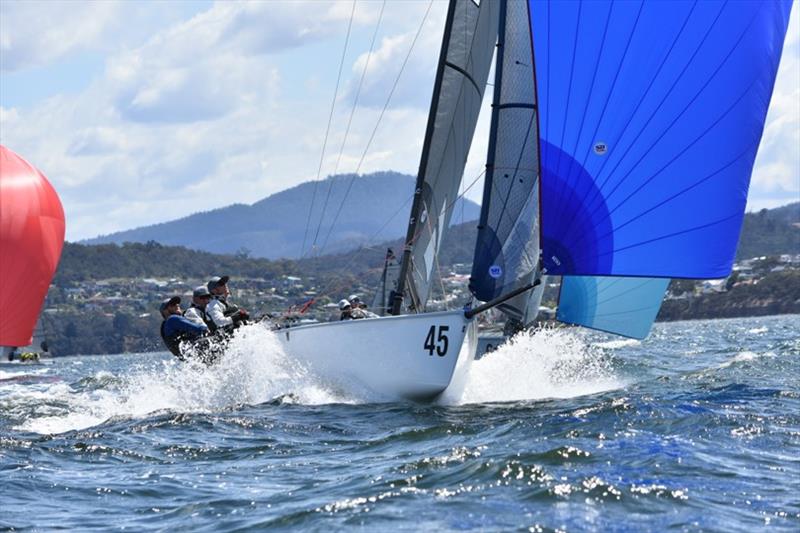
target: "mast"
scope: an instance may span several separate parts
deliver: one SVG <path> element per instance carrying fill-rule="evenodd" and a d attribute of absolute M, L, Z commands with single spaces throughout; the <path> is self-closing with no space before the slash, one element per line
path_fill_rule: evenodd
<path fill-rule="evenodd" d="M 450 0 L 426 131 L 396 291 L 391 301 L 391 314 L 400 314 L 403 310 L 403 299 L 409 298 L 408 309 L 418 312 L 424 309 L 430 290 L 440 244 L 449 224 L 458 193 L 481 106 L 496 41 L 499 8 L 505 1 Z"/>

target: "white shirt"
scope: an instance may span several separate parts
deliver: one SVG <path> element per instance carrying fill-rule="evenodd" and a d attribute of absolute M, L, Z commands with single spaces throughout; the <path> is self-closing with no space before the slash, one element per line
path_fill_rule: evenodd
<path fill-rule="evenodd" d="M 191 307 L 184 312 L 184 317 L 198 324 L 206 325 L 202 315 L 202 310 L 195 307 Z"/>
<path fill-rule="evenodd" d="M 354 308 L 351 313 L 351 317 L 354 319 L 374 318 L 378 318 L 378 315 L 372 312 L 362 308 Z"/>
<path fill-rule="evenodd" d="M 225 304 L 217 298 L 212 298 L 206 307 L 206 314 L 218 328 L 221 328 L 233 324 L 233 318 L 224 316 L 224 311 L 226 308 Z"/>

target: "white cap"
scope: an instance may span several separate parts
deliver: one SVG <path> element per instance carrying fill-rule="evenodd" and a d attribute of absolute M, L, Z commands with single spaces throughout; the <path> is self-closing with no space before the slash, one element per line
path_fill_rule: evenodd
<path fill-rule="evenodd" d="M 349 301 L 345 299 L 342 299 L 339 303 L 338 305 L 340 310 L 343 310 L 348 307 L 351 307 L 351 305 Z"/>

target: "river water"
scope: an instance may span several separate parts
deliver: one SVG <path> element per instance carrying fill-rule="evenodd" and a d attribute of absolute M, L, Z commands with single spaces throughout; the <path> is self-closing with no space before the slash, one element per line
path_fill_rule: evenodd
<path fill-rule="evenodd" d="M 619 530 L 800 531 L 800 315 L 658 324 L 647 341 L 637 342 L 574 329 L 543 330 L 525 336 L 474 363 L 464 393 L 432 405 L 380 401 L 380 397 L 330 387 L 282 353 L 271 333 L 254 326 L 241 332 L 225 361 L 214 368 L 187 366 L 162 353 L 59 358 L 42 365 L 1 365 L 0 375 L 0 529 L 151 530 L 233 531 L 275 529 L 331 530 L 357 527 L 366 530 L 596 531 Z"/>

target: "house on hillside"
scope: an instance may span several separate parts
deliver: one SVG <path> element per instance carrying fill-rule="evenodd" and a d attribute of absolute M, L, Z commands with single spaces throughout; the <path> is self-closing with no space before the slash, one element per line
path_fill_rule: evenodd
<path fill-rule="evenodd" d="M 703 280 L 701 286 L 701 293 L 704 294 L 715 293 L 719 293 L 726 292 L 726 287 L 727 277 L 722 279 L 708 280 Z"/>

